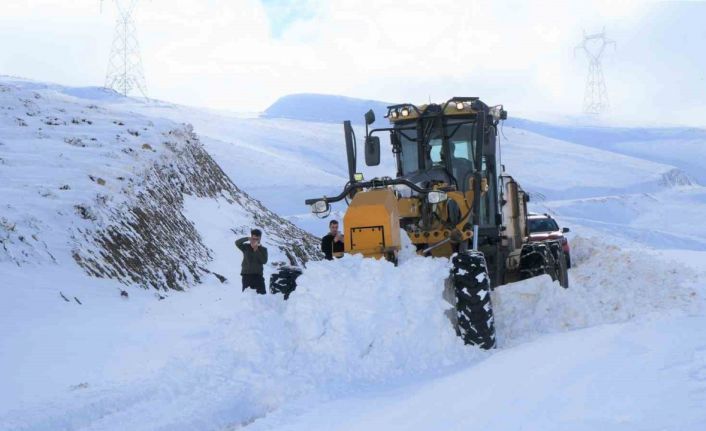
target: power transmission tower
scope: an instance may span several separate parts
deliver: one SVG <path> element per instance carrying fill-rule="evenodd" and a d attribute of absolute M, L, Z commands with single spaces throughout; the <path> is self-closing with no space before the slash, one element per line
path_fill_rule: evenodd
<path fill-rule="evenodd" d="M 116 22 L 114 39 L 112 43 L 105 83 L 105 87 L 112 89 L 126 96 L 135 90 L 139 91 L 143 97 L 147 98 L 147 90 L 136 32 L 136 26 L 133 16 L 138 0 L 114 0 L 118 16 Z"/>
<path fill-rule="evenodd" d="M 583 42 L 575 47 L 574 53 L 578 50 L 583 50 L 587 57 L 589 62 L 589 68 L 584 97 L 584 112 L 590 114 L 599 114 L 609 109 L 609 103 L 606 84 L 602 69 L 601 58 L 607 47 L 611 45 L 615 48 L 615 41 L 606 38 L 605 33 L 605 29 L 600 33 L 586 35 L 585 30 Z"/>

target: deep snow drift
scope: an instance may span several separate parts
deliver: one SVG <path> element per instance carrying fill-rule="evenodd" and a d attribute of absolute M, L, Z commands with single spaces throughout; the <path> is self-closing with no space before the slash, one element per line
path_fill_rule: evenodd
<path fill-rule="evenodd" d="M 397 268 L 388 263 L 348 257 L 338 261 L 312 263 L 289 302 L 272 295 L 241 294 L 235 286 L 215 283 L 158 301 L 139 292 L 126 302 L 115 302 L 114 296 L 90 294 L 96 286 L 82 288 L 83 305 L 62 302 L 42 293 L 51 287 L 11 275 L 10 282 L 27 288 L 5 303 L 1 322 L 8 335 L 3 338 L 2 370 L 20 370 L 3 376 L 4 386 L 0 421 L 5 429 L 138 429 L 233 429 L 253 421 L 254 429 L 282 426 L 320 402 L 362 392 L 373 399 L 362 407 L 369 415 L 386 411 L 407 398 L 386 394 L 398 385 L 432 392 L 427 396 L 462 400 L 454 393 L 480 394 L 496 386 L 495 405 L 512 402 L 508 395 L 518 382 L 513 375 L 528 377 L 525 402 L 544 403 L 551 396 L 565 398 L 586 411 L 598 412 L 603 406 L 606 383 L 597 384 L 595 392 L 582 393 L 574 382 L 564 387 L 560 382 L 591 381 L 596 373 L 614 376 L 617 359 L 626 356 L 642 362 L 639 351 L 657 355 L 645 373 L 630 367 L 632 377 L 609 386 L 625 394 L 650 383 L 656 364 L 687 361 L 665 385 L 701 385 L 699 346 L 706 346 L 706 336 L 697 328 L 704 322 L 680 316 L 704 316 L 704 271 L 664 261 L 652 255 L 621 250 L 594 239 L 575 239 L 576 268 L 571 271 L 571 288 L 565 291 L 545 277 L 503 287 L 493 293 L 499 341 L 498 355 L 462 346 L 443 314 L 449 306 L 440 295 L 448 264 L 444 259 L 409 258 Z M 564 412 L 562 404 L 524 412 L 523 421 L 551 420 Z M 643 429 L 656 414 L 636 418 L 637 411 L 623 402 L 624 424 Z M 706 419 L 691 406 L 706 402 L 705 392 L 696 392 L 684 409 L 690 421 Z M 213 237 L 207 243 L 220 260 L 232 255 L 230 243 Z M 497 410 L 490 424 L 504 424 L 506 430 L 518 425 Z M 595 328 L 589 336 L 575 329 L 626 321 L 636 322 L 624 326 Z M 28 325 L 22 318 L 30 309 L 43 309 Z M 434 407 L 432 423 L 443 423 L 444 410 Z M 678 350 L 655 337 L 680 340 Z M 340 424 L 353 424 L 357 417 L 344 415 Z M 544 357 L 543 372 L 531 367 Z M 318 422 L 305 415 L 301 427 Z M 458 430 L 471 427 L 458 416 Z M 605 357 L 596 356 L 596 349 L 607 349 Z M 564 371 L 555 370 L 553 363 L 563 364 Z M 640 343 L 630 337 L 638 330 Z M 382 396 L 384 408 L 374 406 Z M 364 421 L 349 429 L 365 428 Z M 553 332 L 567 335 L 544 338 Z"/>
<path fill-rule="evenodd" d="M 562 224 L 570 223 L 572 251 L 571 288 L 565 291 L 545 277 L 501 287 L 493 292 L 499 349 L 490 353 L 463 346 L 443 313 L 451 306 L 440 296 L 449 262 L 406 255 L 398 266 L 351 256 L 331 262 L 309 262 L 291 299 L 239 291 L 239 252 L 232 247 L 235 235 L 258 221 L 259 207 L 232 204 L 226 197 L 177 192 L 180 214 L 192 225 L 209 257 L 203 268 L 226 278 L 224 283 L 208 273 L 196 287 L 155 298 L 155 292 L 89 276 L 75 263 L 65 234 L 86 221 L 72 209 L 76 197 L 89 203 L 114 181 L 101 185 L 87 175 L 110 180 L 110 166 L 136 178 L 144 164 L 138 157 L 134 166 L 112 152 L 135 137 L 97 115 L 80 117 L 105 126 L 104 145 L 89 154 L 62 141 L 60 132 L 74 126 L 15 123 L 19 90 L 39 111 L 73 115 L 90 105 L 111 119 L 155 124 L 153 133 L 146 156 L 158 158 L 165 132 L 181 129 L 183 149 L 192 133 L 178 122 L 192 122 L 194 135 L 233 182 L 300 223 L 323 229 L 303 215 L 302 198 L 336 192 L 345 181 L 345 160 L 340 126 L 298 121 L 248 118 L 109 96 L 100 93 L 6 79 L 3 128 L 0 149 L 1 198 L 11 205 L 0 214 L 25 229 L 36 227 L 51 257 L 0 261 L 3 299 L 0 303 L 0 430 L 51 430 L 418 429 L 703 429 L 705 397 L 706 233 L 699 228 L 706 206 L 702 187 L 669 180 L 677 166 L 548 138 L 527 130 L 504 128 L 503 155 L 508 170 L 533 194 L 532 208 L 555 213 Z M 44 140 L 42 150 L 68 145 L 56 166 L 27 150 L 30 137 Z M 286 261 L 286 236 L 267 226 L 271 249 Z M 48 178 L 66 172 L 55 184 L 70 184 L 71 200 L 49 186 Z M 42 197 L 41 186 L 61 198 Z"/>

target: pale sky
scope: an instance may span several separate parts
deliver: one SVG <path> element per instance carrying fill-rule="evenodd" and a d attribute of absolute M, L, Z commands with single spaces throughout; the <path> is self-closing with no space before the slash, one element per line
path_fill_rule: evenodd
<path fill-rule="evenodd" d="M 406 0 L 397 2 L 381 0 L 140 0 L 136 18 L 149 97 L 182 104 L 238 111 L 261 111 L 282 95 L 305 92 L 341 95 L 387 101 L 418 103 L 461 95 L 480 96 L 491 104 L 503 103 L 511 113 L 537 119 L 580 115 L 588 65 L 582 53 L 573 53 L 585 29 L 589 34 L 605 28 L 607 35 L 618 43 L 606 52 L 603 66 L 612 108 L 611 117 L 623 123 L 706 125 L 706 2 L 594 1 L 554 1 Z M 0 0 L 0 73 L 75 86 L 103 86 L 116 14 L 111 0 L 105 0 L 101 15 L 98 0 Z"/>

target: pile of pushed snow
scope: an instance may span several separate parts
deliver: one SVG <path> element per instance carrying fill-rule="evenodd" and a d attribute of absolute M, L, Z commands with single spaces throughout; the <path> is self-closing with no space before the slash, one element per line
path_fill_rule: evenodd
<path fill-rule="evenodd" d="M 287 302 L 279 295 L 258 295 L 231 285 L 212 284 L 161 300 L 138 302 L 118 313 L 104 314 L 106 302 L 81 307 L 71 304 L 46 316 L 45 338 L 59 342 L 62 350 L 73 352 L 74 361 L 53 361 L 52 345 L 48 346 L 45 359 L 50 365 L 28 362 L 25 372 L 42 381 L 33 392 L 27 382 L 13 375 L 2 376 L 10 388 L 22 387 L 24 403 L 6 397 L 0 405 L 0 428 L 19 429 L 187 429 L 214 430 L 238 428 L 304 398 L 326 400 L 371 384 L 406 380 L 462 368 L 493 354 L 462 345 L 445 314 L 451 306 L 442 297 L 444 281 L 449 272 L 449 260 L 407 256 L 396 267 L 387 262 L 346 255 L 342 260 L 311 262 L 299 281 L 299 286 Z M 570 270 L 572 286 L 566 291 L 545 277 L 500 287 L 493 292 L 500 350 L 544 334 L 649 316 L 653 312 L 682 312 L 696 309 L 704 302 L 695 289 L 696 273 L 636 251 L 607 246 L 601 240 L 578 238 L 573 243 L 574 268 Z M 7 323 L 11 329 L 0 365 L 19 363 L 26 354 L 33 330 L 17 323 L 11 312 Z M 229 242 L 213 230 L 204 239 L 220 263 L 234 253 Z M 92 352 L 91 346 L 105 344 L 108 335 L 112 351 L 120 352 L 119 360 Z M 78 311 L 95 317 L 93 327 L 87 328 Z M 186 202 L 191 217 L 200 206 L 196 200 Z M 209 221 L 199 217 L 198 230 Z M 69 327 L 72 337 L 61 337 Z"/>
<path fill-rule="evenodd" d="M 402 263 L 396 268 L 390 263 L 353 256 L 334 262 L 313 262 L 299 280 L 296 296 L 288 306 L 284 316 L 291 329 L 303 362 L 295 361 L 295 365 L 305 367 L 309 356 L 321 358 L 330 368 L 324 378 L 339 376 L 349 379 L 390 376 L 402 372 L 406 373 L 450 365 L 473 357 L 474 349 L 465 349 L 453 330 L 445 311 L 453 307 L 442 298 L 444 282 L 450 272 L 448 259 L 426 259 L 417 257 Z"/>
<path fill-rule="evenodd" d="M 348 256 L 336 261 L 312 262 L 299 280 L 298 290 L 285 303 L 280 295 L 258 295 L 250 291 L 241 293 L 239 286 L 212 284 L 161 300 L 145 302 L 131 296 L 132 306 L 119 313 L 100 314 L 106 305 L 93 298 L 82 308 L 69 303 L 62 313 L 53 312 L 45 319 L 56 323 L 42 328 L 48 340 L 59 340 L 60 347 L 47 346 L 47 369 L 32 360 L 23 372 L 35 376 L 28 382 L 11 375 L 3 376 L 10 390 L 21 388 L 18 399 L 4 399 L 0 406 L 0 429 L 129 429 L 133 430 L 178 429 L 227 429 L 245 424 L 303 396 L 314 393 L 324 398 L 365 385 L 458 367 L 487 356 L 487 352 L 466 347 L 455 334 L 444 312 L 451 307 L 441 296 L 449 268 L 448 259 L 413 258 L 396 267 L 388 262 Z M 30 329 L 12 323 L 13 335 L 7 341 L 8 356 L 0 359 L 0 365 L 18 363 L 27 352 Z M 75 352 L 72 362 L 51 361 L 53 348 Z M 120 359 L 92 351 L 92 346 L 103 346 L 107 340 Z M 91 329 L 80 322 L 93 315 Z M 43 381 L 32 391 L 34 378 Z M 71 338 L 60 335 L 69 329 Z M 145 309 L 136 314 L 136 306 Z"/>
<path fill-rule="evenodd" d="M 0 218 L 0 264 L 27 266 L 42 264 L 71 265 L 75 262 L 90 275 L 117 280 L 128 285 L 180 290 L 198 283 L 212 272 L 207 268 L 213 257 L 191 220 L 184 214 L 184 196 L 191 196 L 216 200 L 240 215 L 224 232 L 234 238 L 257 226 L 267 232 L 266 243 L 272 250 L 271 262 L 302 264 L 319 255 L 316 239 L 275 214 L 237 187 L 204 149 L 191 127 L 126 111 L 115 111 L 105 106 L 118 96 L 106 97 L 101 89 L 73 92 L 62 87 L 4 78 L 0 82 L 0 200 L 4 203 Z"/>
<path fill-rule="evenodd" d="M 661 260 L 653 254 L 637 249 L 622 249 L 604 240 L 579 236 L 572 240 L 572 268 L 569 272 L 571 285 L 569 289 L 562 289 L 547 276 L 540 277 L 501 287 L 495 290 L 492 296 L 498 334 L 499 345 L 503 347 L 525 342 L 541 334 L 578 329 L 609 323 L 626 321 L 634 318 L 669 312 L 695 312 L 704 309 L 704 291 L 697 272 L 677 262 Z"/>
<path fill-rule="evenodd" d="M 60 388 L 42 387 L 43 394 L 31 394 L 34 401 L 0 413 L 0 423 L 28 429 L 59 428 L 80 425 L 88 428 L 173 429 L 217 429 L 241 426 L 303 396 L 312 394 L 325 399 L 363 385 L 466 366 L 491 354 L 461 344 L 445 314 L 450 306 L 441 296 L 449 268 L 449 261 L 406 255 L 397 268 L 389 263 L 349 255 L 339 260 L 310 263 L 289 301 L 282 301 L 282 296 L 261 296 L 220 285 L 213 285 L 145 305 L 147 313 L 114 314 L 104 331 L 111 336 L 111 345 L 122 352 L 120 363 L 96 361 L 87 350 L 106 335 L 83 327 L 74 311 L 50 316 L 57 333 L 71 327 L 73 338 L 61 340 L 62 348 L 85 353 L 86 359 L 35 370 L 38 378 L 51 371 L 56 382 L 71 376 Z M 570 271 L 572 287 L 565 291 L 545 277 L 499 287 L 493 294 L 500 348 L 524 342 L 543 334 L 627 320 L 652 313 L 696 309 L 702 302 L 694 286 L 698 276 L 689 270 L 634 250 L 622 250 L 598 240 L 578 237 L 573 242 L 574 268 Z M 227 261 L 229 241 L 202 227 L 208 221 L 198 216 L 200 201 L 188 200 L 186 213 L 200 221 L 197 227 L 216 256 L 216 263 Z M 6 361 L 22 355 L 23 325 L 14 325 Z M 150 363 L 151 373 L 140 370 L 125 374 L 123 364 Z M 140 328 L 140 342 L 130 335 L 132 328 Z M 219 214 L 214 208 L 205 208 L 209 214 Z M 154 366 L 156 358 L 161 358 L 161 366 Z M 124 328 L 124 333 L 109 328 Z"/>

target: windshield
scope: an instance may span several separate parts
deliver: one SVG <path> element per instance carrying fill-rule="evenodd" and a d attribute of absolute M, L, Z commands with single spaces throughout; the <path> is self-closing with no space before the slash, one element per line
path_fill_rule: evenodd
<path fill-rule="evenodd" d="M 537 218 L 535 219 L 529 219 L 529 227 L 530 233 L 556 231 L 560 229 L 554 219 L 548 218 Z"/>
<path fill-rule="evenodd" d="M 474 130 L 474 124 L 468 124 L 456 125 L 452 124 L 447 126 L 451 135 L 449 137 L 449 141 L 453 150 L 453 157 L 456 159 L 464 159 L 473 162 L 474 158 L 475 137 Z"/>
<path fill-rule="evenodd" d="M 475 144 L 474 139 L 474 125 L 470 123 L 465 124 L 451 123 L 446 126 L 450 151 L 452 157 L 451 164 L 455 177 L 464 176 L 468 170 L 472 170 Z M 420 170 L 419 151 L 416 129 L 406 129 L 397 131 L 400 139 L 400 160 L 401 174 L 406 175 Z M 425 169 L 445 166 L 445 162 L 442 131 L 437 128 L 426 134 L 427 151 L 423 165 Z"/>

